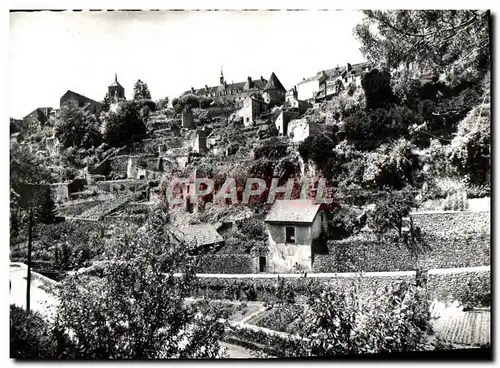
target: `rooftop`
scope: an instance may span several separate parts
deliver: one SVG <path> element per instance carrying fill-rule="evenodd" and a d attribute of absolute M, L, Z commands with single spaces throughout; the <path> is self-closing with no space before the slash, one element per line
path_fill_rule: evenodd
<path fill-rule="evenodd" d="M 301 198 L 297 200 L 279 200 L 275 201 L 265 220 L 267 222 L 282 222 L 305 223 L 312 223 L 320 208 L 320 204 L 315 204 L 309 199 L 302 200 Z"/>
<path fill-rule="evenodd" d="M 173 234 L 181 241 L 188 243 L 196 242 L 196 245 L 201 246 L 215 244 L 223 241 L 222 236 L 216 231 L 215 227 L 209 224 L 194 224 L 184 226 L 176 227 L 172 229 Z"/>

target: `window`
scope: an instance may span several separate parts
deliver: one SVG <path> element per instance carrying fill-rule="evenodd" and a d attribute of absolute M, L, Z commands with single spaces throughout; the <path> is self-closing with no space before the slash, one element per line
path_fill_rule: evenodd
<path fill-rule="evenodd" d="M 286 227 L 285 230 L 286 243 L 295 243 L 295 227 Z"/>
<path fill-rule="evenodd" d="M 321 218 L 321 222 L 324 222 L 324 214 L 322 211 L 320 214 Z"/>
<path fill-rule="evenodd" d="M 246 122 L 249 122 L 249 117 L 246 117 Z"/>

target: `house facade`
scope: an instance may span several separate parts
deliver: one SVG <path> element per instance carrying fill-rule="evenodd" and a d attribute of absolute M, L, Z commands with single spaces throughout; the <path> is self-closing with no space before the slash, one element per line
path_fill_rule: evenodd
<path fill-rule="evenodd" d="M 320 208 L 320 204 L 316 204 L 307 199 L 305 200 L 279 200 L 275 201 L 265 220 L 266 228 L 268 235 L 268 255 L 259 257 L 259 272 L 286 273 L 293 272 L 294 269 L 300 269 L 306 271 L 311 270 L 312 264 L 312 250 L 313 242 L 321 236 L 322 232 L 327 230 L 327 222 L 326 213 Z"/>
<path fill-rule="evenodd" d="M 249 96 L 244 100 L 241 115 L 243 118 L 243 122 L 245 127 L 252 126 L 257 119 L 258 116 L 267 109 L 267 105 L 264 101 L 257 97 L 253 96 Z"/>
<path fill-rule="evenodd" d="M 309 136 L 317 134 L 322 131 L 326 128 L 324 124 L 315 123 L 313 122 L 309 122 L 305 119 L 295 119 L 297 120 L 292 120 L 288 123 L 287 130 L 287 134 L 291 139 L 295 143 L 299 143 L 305 140 Z"/>
<path fill-rule="evenodd" d="M 286 136 L 288 132 L 288 124 L 291 120 L 296 119 L 298 118 L 299 114 L 299 112 L 293 111 L 282 110 L 278 116 L 275 121 L 275 125 L 279 135 L 282 136 Z"/>
<path fill-rule="evenodd" d="M 259 79 L 253 79 L 249 76 L 245 82 L 227 83 L 222 70 L 219 80 L 219 85 L 215 86 L 209 86 L 207 85 L 203 88 L 196 89 L 192 87 L 190 90 L 184 92 L 182 96 L 191 94 L 200 97 L 210 98 L 215 101 L 222 102 L 243 102 L 248 97 L 256 93 L 260 95 L 265 92 L 268 92 L 269 99 L 273 101 L 278 101 L 282 98 L 281 95 L 283 95 L 283 101 L 286 90 L 280 88 L 283 87 L 274 73 L 272 73 L 269 81 L 261 76 Z M 273 81 L 269 84 L 272 79 Z"/>

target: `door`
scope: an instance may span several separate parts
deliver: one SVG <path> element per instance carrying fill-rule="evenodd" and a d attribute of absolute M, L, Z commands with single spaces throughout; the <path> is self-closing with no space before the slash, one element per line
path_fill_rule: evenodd
<path fill-rule="evenodd" d="M 264 256 L 260 256 L 259 259 L 259 272 L 266 272 L 266 257 Z"/>

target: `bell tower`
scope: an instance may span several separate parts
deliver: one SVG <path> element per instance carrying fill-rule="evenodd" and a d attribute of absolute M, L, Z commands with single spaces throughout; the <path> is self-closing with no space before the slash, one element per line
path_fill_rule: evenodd
<path fill-rule="evenodd" d="M 221 65 L 221 72 L 220 81 L 220 85 L 224 85 L 225 81 L 225 79 L 223 73 L 223 69 Z"/>

